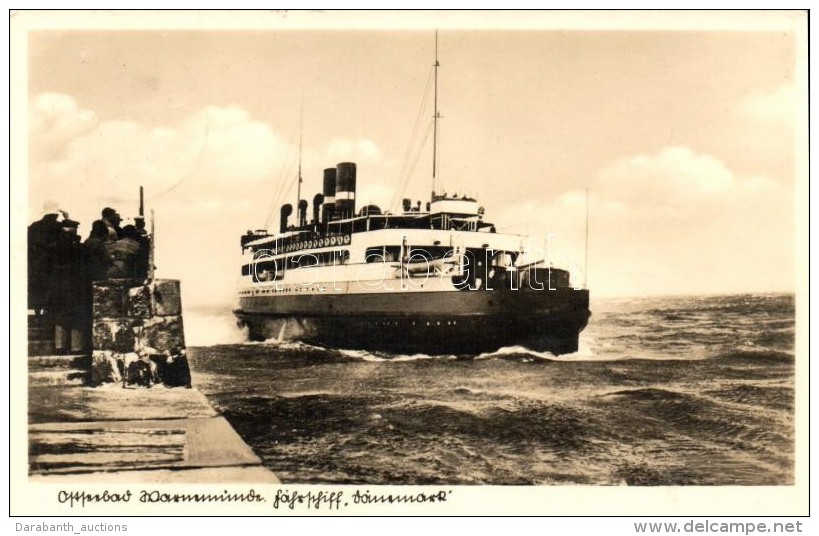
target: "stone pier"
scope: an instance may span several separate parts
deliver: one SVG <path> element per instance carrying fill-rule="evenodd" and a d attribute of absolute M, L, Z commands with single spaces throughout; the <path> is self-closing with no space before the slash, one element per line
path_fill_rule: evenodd
<path fill-rule="evenodd" d="M 57 356 L 29 355 L 28 446 L 29 478 L 36 482 L 68 484 L 85 483 L 200 483 L 204 484 L 250 482 L 275 484 L 279 482 L 229 424 L 209 403 L 201 392 L 191 386 L 191 375 L 186 357 L 179 280 L 156 280 L 149 284 L 132 280 L 108 280 L 95 282 L 93 290 L 93 351 L 91 355 Z M 29 336 L 44 336 L 30 325 Z"/>
<path fill-rule="evenodd" d="M 168 387 L 191 387 L 190 371 L 186 357 L 182 314 L 180 281 L 176 280 L 154 280 L 148 284 L 128 279 L 112 279 L 95 282 L 93 288 L 93 324 L 92 333 L 93 349 L 89 381 L 92 386 L 120 382 L 126 387 L 150 387 L 155 384 L 161 383 Z"/>

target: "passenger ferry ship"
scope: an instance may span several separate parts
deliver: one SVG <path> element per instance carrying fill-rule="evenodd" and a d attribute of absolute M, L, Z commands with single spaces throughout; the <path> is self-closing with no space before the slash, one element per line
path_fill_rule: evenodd
<path fill-rule="evenodd" d="M 254 340 L 299 340 L 324 346 L 395 353 L 470 354 L 494 351 L 502 347 L 516 345 L 557 355 L 577 351 L 579 335 L 590 317 L 588 290 L 573 288 L 568 271 L 549 266 L 527 237 L 496 232 L 476 199 L 432 192 L 429 202 L 403 200 L 402 209 L 393 214 L 373 205 L 356 207 L 357 164 L 345 162 L 324 170 L 323 191 L 313 197 L 312 218 L 308 221 L 308 201 L 298 198 L 296 222 L 289 221 L 294 209 L 289 203 L 281 207 L 279 232 L 251 231 L 241 237 L 242 261 L 236 318 Z M 433 179 L 434 185 L 437 153 L 437 48 L 436 44 Z"/>

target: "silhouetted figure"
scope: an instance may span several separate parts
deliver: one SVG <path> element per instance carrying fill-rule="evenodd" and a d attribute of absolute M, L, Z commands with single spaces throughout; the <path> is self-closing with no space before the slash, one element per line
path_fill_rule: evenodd
<path fill-rule="evenodd" d="M 102 210 L 102 222 L 106 225 L 108 232 L 108 241 L 114 241 L 122 237 L 120 225 L 122 218 L 114 208 L 107 207 Z"/>
<path fill-rule="evenodd" d="M 191 388 L 192 385 L 189 365 L 184 349 L 176 349 L 170 353 L 164 361 L 160 360 L 158 364 L 158 374 L 161 381 L 166 387 L 182 387 Z"/>
<path fill-rule="evenodd" d="M 148 233 L 145 227 L 145 219 L 141 216 L 137 216 L 135 219 L 135 226 L 139 239 L 141 250 L 135 266 L 135 277 L 139 279 L 146 279 L 148 274 L 148 267 L 150 260 L 150 242 L 151 238 Z"/>
<path fill-rule="evenodd" d="M 62 223 L 61 231 L 55 245 L 53 261 L 53 270 L 49 279 L 48 309 L 53 313 L 55 326 L 54 339 L 56 353 L 80 352 L 85 350 L 84 328 L 83 323 L 86 313 L 83 279 L 83 252 L 77 234 L 78 222 L 66 219 Z"/>
<path fill-rule="evenodd" d="M 106 279 L 108 271 L 113 261 L 113 257 L 106 247 L 108 233 L 108 229 L 104 222 L 98 220 L 93 223 L 89 237 L 82 243 L 81 250 L 82 255 L 81 270 L 81 295 L 82 309 L 80 321 L 80 329 L 82 330 L 85 343 L 85 350 L 91 350 L 89 345 L 92 338 L 93 318 L 93 281 Z"/>
<path fill-rule="evenodd" d="M 142 256 L 142 248 L 141 237 L 136 229 L 134 225 L 126 225 L 122 230 L 122 238 L 106 244 L 106 248 L 111 254 L 113 258 L 112 264 L 108 270 L 107 274 L 108 278 L 131 278 L 140 277 L 139 273 L 144 271 L 138 269 L 138 265 Z"/>
<path fill-rule="evenodd" d="M 85 261 L 84 265 L 85 269 L 86 280 L 91 281 L 103 279 L 107 278 L 107 273 L 113 261 L 113 257 L 106 246 L 108 234 L 108 228 L 102 220 L 98 220 L 93 223 L 90 234 L 83 244 Z"/>
<path fill-rule="evenodd" d="M 123 387 L 130 386 L 146 387 L 150 388 L 158 381 L 156 364 L 147 358 L 140 358 L 129 363 L 126 372 L 123 377 Z"/>
<path fill-rule="evenodd" d="M 148 233 L 146 229 L 146 224 L 145 220 L 143 216 L 138 216 L 134 218 L 135 223 L 135 227 L 139 234 L 145 237 Z"/>
<path fill-rule="evenodd" d="M 62 231 L 62 224 L 58 221 L 59 215 L 59 210 L 55 204 L 48 202 L 44 208 L 44 214 L 41 219 L 31 224 L 28 229 L 28 307 L 41 315 L 48 304 L 48 293 L 50 280 L 53 270 L 55 250 L 58 239 Z"/>

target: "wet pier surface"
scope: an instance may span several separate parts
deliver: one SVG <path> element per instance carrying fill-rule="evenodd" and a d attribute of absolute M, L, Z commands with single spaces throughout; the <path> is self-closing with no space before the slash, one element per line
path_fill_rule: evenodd
<path fill-rule="evenodd" d="M 48 482 L 115 483 L 278 483 L 276 476 L 266 468 L 225 419 L 213 409 L 203 394 L 196 389 L 168 388 L 158 385 L 151 388 L 123 388 L 121 384 L 109 384 L 99 387 L 88 387 L 85 382 L 90 358 L 82 356 L 41 356 L 29 358 L 29 404 L 28 408 L 29 476 L 30 480 Z"/>

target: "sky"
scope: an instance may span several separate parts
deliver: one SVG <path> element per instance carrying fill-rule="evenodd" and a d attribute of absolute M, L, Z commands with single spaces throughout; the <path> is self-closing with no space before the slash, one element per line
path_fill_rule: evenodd
<path fill-rule="evenodd" d="M 806 129 L 806 64 L 800 60 L 799 16 L 770 14 L 767 25 L 722 29 L 668 29 L 670 18 L 660 25 L 618 29 L 616 12 L 602 31 L 594 21 L 566 26 L 527 24 L 525 30 L 508 24 L 439 24 L 440 178 L 443 190 L 475 196 L 500 231 L 535 235 L 543 244 L 550 234 L 554 260 L 584 274 L 592 296 L 796 291 L 797 213 L 807 193 L 800 144 Z M 29 223 L 39 218 L 45 201 L 53 200 L 78 221 L 84 238 L 103 207 L 116 207 L 125 218 L 136 216 L 139 184 L 145 187 L 146 206 L 155 212 L 158 276 L 182 280 L 186 304 L 232 304 L 239 270 L 239 236 L 247 230 L 277 225 L 279 204 L 294 203 L 299 140 L 302 136 L 303 199 L 320 191 L 322 170 L 347 160 L 358 164 L 358 203 L 393 207 L 401 197 L 428 200 L 431 183 L 431 102 L 418 114 L 429 84 L 435 49 L 434 23 L 401 30 L 371 24 L 330 29 L 290 24 L 274 16 L 248 29 L 220 29 L 212 21 L 202 30 L 147 27 L 137 30 L 109 29 L 100 23 L 84 29 L 38 28 L 27 33 L 25 105 L 27 124 L 26 208 Z M 588 260 L 584 236 L 588 200 Z"/>

